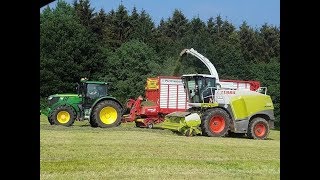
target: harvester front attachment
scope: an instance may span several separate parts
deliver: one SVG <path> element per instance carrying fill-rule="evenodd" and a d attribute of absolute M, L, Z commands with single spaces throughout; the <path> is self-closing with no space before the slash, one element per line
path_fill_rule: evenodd
<path fill-rule="evenodd" d="M 165 116 L 165 118 L 164 122 L 161 123 L 154 126 L 156 128 L 167 129 L 178 132 L 182 133 L 184 135 L 188 136 L 192 136 L 196 135 L 201 134 L 200 126 L 201 122 L 200 116 L 196 113 L 186 112 L 174 112 Z"/>

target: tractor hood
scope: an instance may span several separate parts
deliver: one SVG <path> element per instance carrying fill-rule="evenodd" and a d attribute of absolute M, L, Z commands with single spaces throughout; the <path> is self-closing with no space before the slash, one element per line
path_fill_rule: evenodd
<path fill-rule="evenodd" d="M 50 97 L 77 97 L 80 95 L 76 94 L 55 94 L 53 95 L 48 96 Z"/>
<path fill-rule="evenodd" d="M 50 100 L 54 98 L 58 98 L 56 97 L 60 98 L 67 97 L 81 97 L 77 94 L 53 94 L 55 95 L 50 95 L 48 98 L 48 100 Z"/>
<path fill-rule="evenodd" d="M 48 105 L 46 110 L 40 112 L 48 116 L 52 111 L 53 110 L 57 107 L 66 105 L 71 106 L 76 109 L 79 103 L 80 104 L 82 100 L 82 98 L 77 94 L 55 94 L 51 95 L 47 98 L 48 102 L 47 106 Z"/>

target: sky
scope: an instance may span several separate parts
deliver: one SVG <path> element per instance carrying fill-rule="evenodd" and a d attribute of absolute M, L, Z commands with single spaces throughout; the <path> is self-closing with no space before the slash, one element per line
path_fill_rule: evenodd
<path fill-rule="evenodd" d="M 198 17 L 205 22 L 211 17 L 221 16 L 223 20 L 227 20 L 238 27 L 245 21 L 253 28 L 258 28 L 265 23 L 280 27 L 280 0 L 90 0 L 91 7 L 95 9 L 95 11 L 99 11 L 101 8 L 108 12 L 112 9 L 116 10 L 121 3 L 125 6 L 130 14 L 134 6 L 135 6 L 139 12 L 143 9 L 149 14 L 157 26 L 162 18 L 165 20 L 172 16 L 174 9 L 181 10 L 184 15 L 190 20 L 194 17 Z M 57 1 L 54 1 L 48 5 L 54 8 Z M 66 3 L 72 4 L 74 0 L 65 0 Z M 41 10 L 47 6 L 40 9 Z"/>

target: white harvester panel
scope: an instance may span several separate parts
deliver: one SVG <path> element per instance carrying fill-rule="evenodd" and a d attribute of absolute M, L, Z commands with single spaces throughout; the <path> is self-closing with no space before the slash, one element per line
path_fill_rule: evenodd
<path fill-rule="evenodd" d="M 186 93 L 185 93 L 183 85 L 181 79 L 169 78 L 160 78 L 160 100 L 159 105 L 160 103 L 160 108 L 165 108 L 172 109 L 183 110 L 187 109 Z"/>
<path fill-rule="evenodd" d="M 220 80 L 221 88 L 224 89 L 233 89 L 246 90 L 250 90 L 250 83 L 248 82 L 223 82 L 223 80 Z"/>

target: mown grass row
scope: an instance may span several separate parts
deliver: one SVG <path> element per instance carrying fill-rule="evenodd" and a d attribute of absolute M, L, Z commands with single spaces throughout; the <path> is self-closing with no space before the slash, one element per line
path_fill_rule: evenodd
<path fill-rule="evenodd" d="M 41 116 L 40 121 L 40 153 L 41 179 L 280 179 L 280 131 L 271 131 L 270 135 L 268 140 L 255 140 L 244 138 L 229 138 L 231 137 L 218 138 L 206 137 L 202 136 L 190 137 L 180 136 L 168 130 L 150 129 L 136 128 L 133 123 L 128 123 L 122 124 L 118 127 L 105 129 L 99 128 L 92 128 L 87 121 L 81 122 L 76 122 L 73 127 L 52 126 L 48 123 L 45 116 Z"/>

